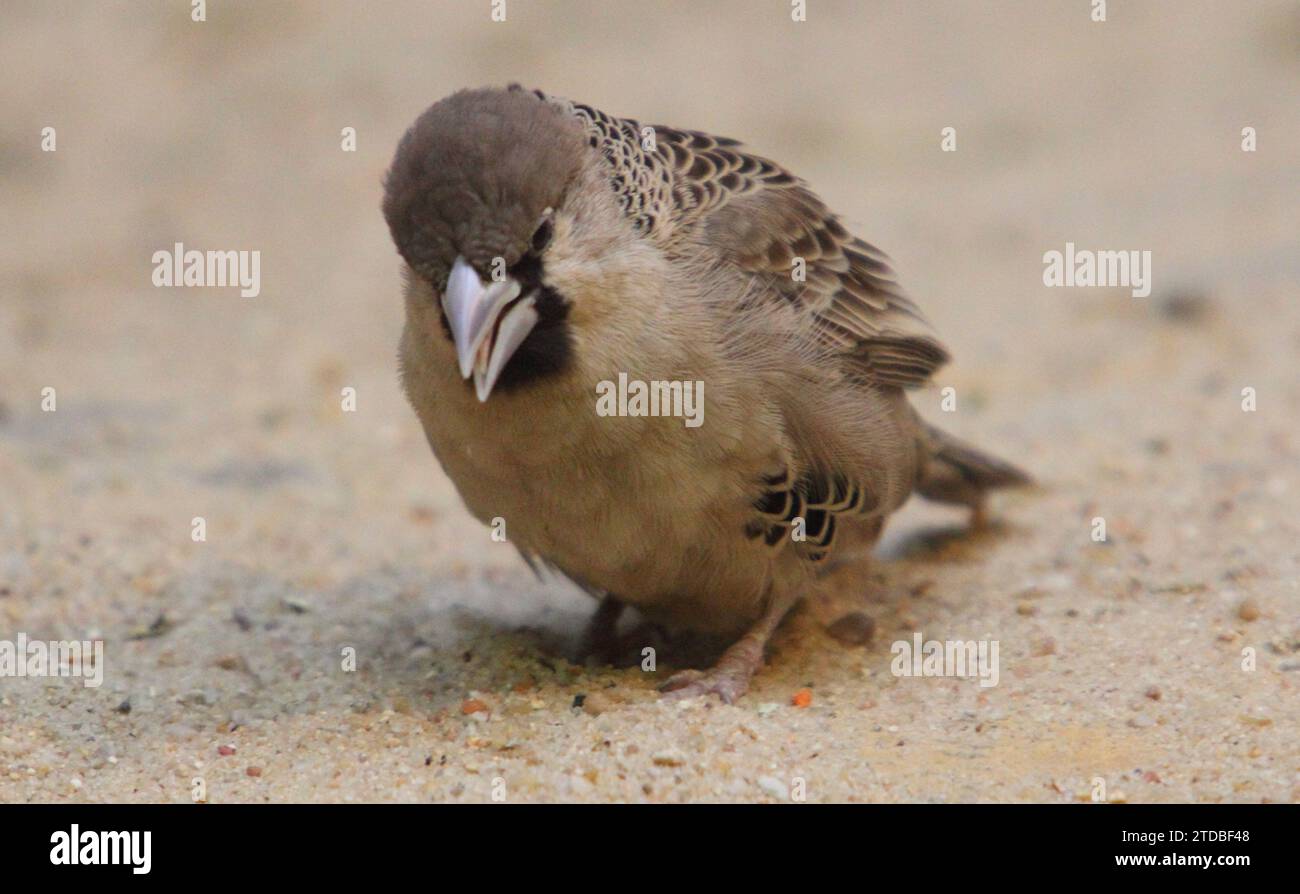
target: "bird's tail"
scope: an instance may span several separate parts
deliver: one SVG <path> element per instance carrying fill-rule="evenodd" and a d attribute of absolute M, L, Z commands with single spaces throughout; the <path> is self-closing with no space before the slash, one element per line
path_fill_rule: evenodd
<path fill-rule="evenodd" d="M 916 489 L 922 496 L 935 501 L 969 506 L 978 511 L 982 506 L 987 490 L 1026 486 L 1033 483 L 1032 478 L 1020 469 L 970 446 L 937 428 L 925 424 L 923 438 L 926 457 Z"/>

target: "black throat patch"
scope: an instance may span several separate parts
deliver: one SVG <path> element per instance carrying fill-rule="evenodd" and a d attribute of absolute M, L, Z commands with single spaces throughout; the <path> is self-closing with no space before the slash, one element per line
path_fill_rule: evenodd
<path fill-rule="evenodd" d="M 520 283 L 522 295 L 535 294 L 535 308 L 540 319 L 506 364 L 493 388 L 494 393 L 518 390 L 565 371 L 572 361 L 572 336 L 568 320 L 568 302 L 554 289 L 542 283 L 543 269 L 541 259 L 530 253 L 524 255 L 507 273 Z M 445 315 L 440 309 L 444 332 L 451 339 L 451 331 Z M 464 385 L 472 390 L 474 386 L 472 380 L 467 380 Z"/>

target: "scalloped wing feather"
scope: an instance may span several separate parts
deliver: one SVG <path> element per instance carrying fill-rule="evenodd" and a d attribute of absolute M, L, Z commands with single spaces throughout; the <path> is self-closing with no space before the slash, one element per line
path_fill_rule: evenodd
<path fill-rule="evenodd" d="M 542 99 L 560 106 L 583 120 L 592 146 L 602 152 L 611 167 L 611 185 L 633 223 L 670 253 L 705 244 L 723 260 L 757 280 L 757 284 L 793 303 L 816 336 L 844 356 L 853 372 L 876 386 L 913 388 L 923 384 L 950 358 L 915 305 L 899 288 L 885 254 L 850 233 L 805 182 L 769 159 L 750 153 L 738 140 L 660 125 L 645 126 L 633 119 L 616 118 L 591 107 L 534 91 Z"/>

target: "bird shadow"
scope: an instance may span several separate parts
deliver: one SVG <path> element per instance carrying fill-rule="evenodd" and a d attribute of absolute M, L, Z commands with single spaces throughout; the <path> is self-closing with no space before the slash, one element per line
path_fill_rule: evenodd
<path fill-rule="evenodd" d="M 1015 532 L 1010 525 L 1000 520 L 994 520 L 975 526 L 964 524 L 929 525 L 884 535 L 876 551 L 876 559 L 886 562 L 917 562 L 965 560 L 974 557 L 974 553 L 995 542 L 1006 539 Z"/>

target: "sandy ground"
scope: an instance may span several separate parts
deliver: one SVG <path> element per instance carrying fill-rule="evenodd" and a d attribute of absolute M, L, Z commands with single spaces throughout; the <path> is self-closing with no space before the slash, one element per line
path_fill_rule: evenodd
<path fill-rule="evenodd" d="M 6 237 L 0 241 L 0 638 L 104 639 L 104 685 L 69 679 L 0 678 L 0 801 L 191 801 L 199 779 L 207 801 L 541 801 L 559 800 L 1064 801 L 1117 801 L 1300 801 L 1300 317 L 1296 147 L 1300 137 L 1300 10 L 1294 2 L 1112 2 L 1107 23 L 1090 23 L 1087 2 L 812 2 L 807 23 L 790 22 L 787 3 L 510 3 L 507 23 L 490 22 L 487 3 L 209 3 L 207 23 L 190 22 L 187 3 L 5 2 L 0 157 Z M 736 705 L 659 702 L 654 686 L 687 652 L 662 643 L 658 671 L 575 667 L 564 659 L 593 603 L 561 581 L 542 582 L 466 513 L 430 455 L 395 378 L 399 268 L 378 210 L 380 179 L 399 134 L 422 108 L 456 88 L 514 79 L 618 113 L 740 137 L 807 177 L 862 235 L 886 249 L 957 358 L 915 402 L 929 418 L 1032 469 L 1043 488 L 999 500 L 994 531 L 965 537 L 959 512 L 912 504 L 891 525 L 869 592 L 880 630 L 868 648 L 843 648 L 801 612 L 787 622 L 751 692 Z M 262 252 L 262 293 L 152 287 L 152 253 L 174 244 Z M 1041 255 L 1065 245 L 1153 251 L 1155 290 L 1044 288 Z M 997 639 L 1001 682 L 893 676 L 890 645 L 917 632 L 932 640 Z M 940 128 L 957 128 L 958 152 L 940 152 Z M 341 128 L 357 128 L 358 151 L 340 151 Z M 1242 127 L 1257 128 L 1258 151 L 1241 151 Z M 56 127 L 56 152 L 39 151 L 44 126 Z M 940 409 L 943 387 L 956 388 L 956 412 Z M 356 388 L 357 411 L 340 410 L 344 387 Z M 1257 410 L 1242 411 L 1242 388 L 1255 388 Z M 193 517 L 206 520 L 206 541 L 191 540 Z M 42 412 L 44 388 L 55 388 L 57 410 Z M 1094 518 L 1106 519 L 1107 541 L 1093 542 Z"/>

